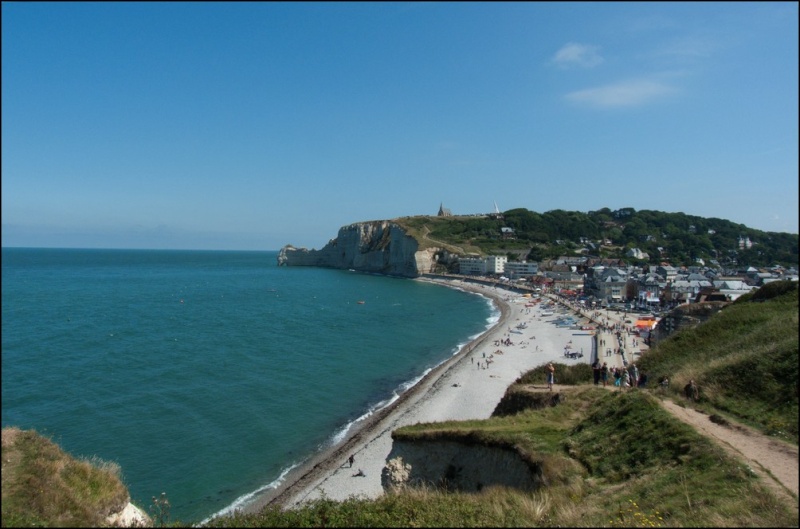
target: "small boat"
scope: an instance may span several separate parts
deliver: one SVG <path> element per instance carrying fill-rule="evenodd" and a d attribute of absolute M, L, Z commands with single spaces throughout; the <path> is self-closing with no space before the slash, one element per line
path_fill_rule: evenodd
<path fill-rule="evenodd" d="M 361 300 L 360 300 L 356 303 L 361 304 L 365 304 L 365 301 Z"/>

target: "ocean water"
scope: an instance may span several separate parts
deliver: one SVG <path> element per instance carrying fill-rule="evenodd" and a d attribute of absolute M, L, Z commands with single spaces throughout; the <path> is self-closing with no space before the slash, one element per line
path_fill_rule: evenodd
<path fill-rule="evenodd" d="M 118 462 L 134 502 L 147 510 L 153 497 L 166 492 L 172 506 L 171 519 L 194 523 L 247 502 L 254 493 L 276 485 L 287 470 L 343 437 L 355 422 L 388 403 L 498 319 L 498 313 L 487 299 L 456 290 L 410 280 L 319 268 L 276 267 L 277 252 L 244 252 L 39 249 L 2 248 L 2 425 L 38 430 L 75 456 Z"/>

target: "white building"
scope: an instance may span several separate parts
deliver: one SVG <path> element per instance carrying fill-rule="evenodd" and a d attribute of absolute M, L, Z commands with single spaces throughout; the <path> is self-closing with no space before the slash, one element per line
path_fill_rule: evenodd
<path fill-rule="evenodd" d="M 488 256 L 486 259 L 487 264 L 486 267 L 487 272 L 491 274 L 500 274 L 504 273 L 506 265 L 509 259 L 505 256 Z"/>
<path fill-rule="evenodd" d="M 504 256 L 490 256 L 486 257 L 467 257 L 459 258 L 459 273 L 466 275 L 471 275 L 500 274 L 504 273 L 508 258 Z"/>
<path fill-rule="evenodd" d="M 524 261 L 520 262 L 513 262 L 506 262 L 504 272 L 506 276 L 517 278 L 535 276 L 538 272 L 538 263 L 534 262 L 528 262 Z"/>

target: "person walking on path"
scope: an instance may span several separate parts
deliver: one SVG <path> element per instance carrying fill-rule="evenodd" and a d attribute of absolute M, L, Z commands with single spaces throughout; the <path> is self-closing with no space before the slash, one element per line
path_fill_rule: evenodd
<path fill-rule="evenodd" d="M 596 360 L 595 360 L 592 365 L 593 375 L 593 379 L 594 385 L 598 385 L 600 380 L 601 370 L 601 368 L 598 361 Z"/>
<path fill-rule="evenodd" d="M 607 386 L 608 374 L 608 367 L 606 362 L 604 362 L 601 368 L 601 376 L 604 388 L 605 387 Z"/>
<path fill-rule="evenodd" d="M 554 382 L 554 375 L 555 369 L 552 363 L 549 363 L 547 367 L 547 378 L 548 388 L 551 392 Z"/>

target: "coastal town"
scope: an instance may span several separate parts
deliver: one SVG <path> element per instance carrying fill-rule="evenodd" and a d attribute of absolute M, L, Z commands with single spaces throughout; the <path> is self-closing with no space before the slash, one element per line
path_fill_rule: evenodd
<path fill-rule="evenodd" d="M 541 262 L 514 262 L 503 256 L 458 258 L 460 276 L 480 277 L 490 281 L 511 284 L 544 292 L 555 292 L 575 299 L 588 307 L 651 311 L 656 313 L 663 312 L 682 304 L 703 301 L 734 301 L 739 297 L 770 282 L 785 280 L 798 281 L 797 268 L 787 268 L 777 265 L 767 268 L 724 269 L 706 266 L 676 267 L 666 264 L 650 267 L 630 265 L 621 260 L 565 256 Z"/>
<path fill-rule="evenodd" d="M 578 237 L 577 255 L 564 255 L 539 261 L 509 259 L 510 253 L 484 256 L 468 255 L 457 258 L 457 275 L 477 277 L 531 288 L 536 291 L 555 293 L 573 299 L 587 308 L 647 311 L 657 315 L 682 304 L 704 301 L 735 301 L 738 297 L 773 281 L 798 280 L 798 267 L 775 264 L 765 267 L 758 267 L 747 265 L 732 266 L 736 259 L 725 265 L 715 259 L 696 258 L 693 266 L 676 266 L 665 260 L 654 264 L 645 262 L 650 256 L 637 247 L 629 248 L 625 254 L 626 258 L 605 258 L 592 254 L 604 245 L 612 245 L 609 239 L 594 241 L 587 237 Z M 748 236 L 739 234 L 734 252 L 751 250 L 755 244 Z M 515 229 L 509 226 L 501 226 L 497 236 L 503 240 L 516 240 Z M 503 221 L 504 217 L 495 203 L 493 212 L 469 216 Z M 436 217 L 454 218 L 453 213 L 441 204 Z M 695 236 L 699 229 L 694 225 L 688 225 L 686 236 Z M 641 235 L 644 242 L 656 239 L 652 234 Z M 623 215 L 624 209 L 613 213 L 617 216 Z M 708 228 L 709 235 L 714 235 L 715 230 Z"/>

